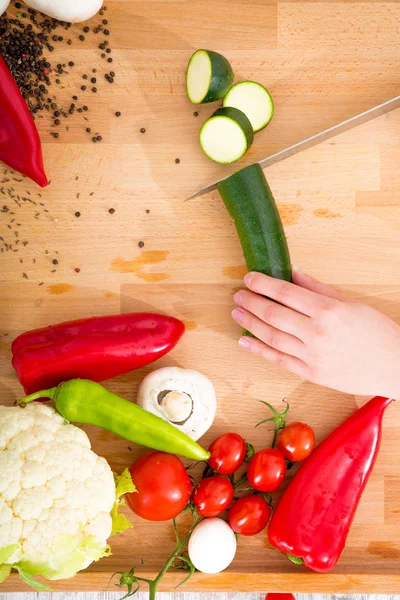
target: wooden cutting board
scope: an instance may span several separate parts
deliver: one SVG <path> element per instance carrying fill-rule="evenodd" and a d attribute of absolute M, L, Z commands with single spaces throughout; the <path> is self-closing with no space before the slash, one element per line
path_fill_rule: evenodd
<path fill-rule="evenodd" d="M 17 213 L 0 212 L 0 235 L 17 250 L 0 253 L 0 402 L 10 404 L 23 393 L 10 366 L 10 341 L 23 330 L 73 318 L 140 310 L 164 311 L 185 320 L 188 332 L 174 352 L 157 364 L 197 368 L 214 380 L 219 402 L 215 426 L 203 439 L 205 445 L 222 431 L 237 430 L 260 447 L 271 440 L 268 428 L 253 429 L 266 412 L 257 400 L 266 399 L 278 407 L 283 396 L 290 401 L 293 419 L 302 419 L 314 426 L 319 441 L 366 400 L 334 392 L 301 381 L 243 352 L 237 346 L 239 330 L 231 320 L 232 297 L 246 271 L 236 234 L 217 192 L 185 204 L 184 197 L 199 187 L 399 93 L 400 61 L 398 28 L 400 4 L 394 2 L 267 2 L 263 0 L 175 1 L 122 0 L 109 3 L 108 15 L 116 76 L 114 85 L 103 84 L 90 99 L 90 125 L 101 130 L 104 141 L 93 146 L 76 114 L 58 140 L 52 139 L 48 120 L 38 120 L 51 185 L 39 195 L 34 184 L 11 181 L 15 191 L 45 205 L 26 203 L 16 210 L 12 198 L 2 197 L 2 203 Z M 287 234 L 293 262 L 314 275 L 371 304 L 400 321 L 400 187 L 399 164 L 400 110 L 268 168 L 266 174 L 277 200 Z M 213 577 L 196 574 L 185 590 L 278 590 L 346 592 L 400 592 L 399 558 L 400 554 L 400 463 L 398 456 L 400 408 L 393 404 L 386 416 L 382 451 L 358 512 L 342 560 L 331 574 L 320 576 L 295 567 L 266 543 L 265 536 L 240 541 L 237 557 L 229 571 Z M 270 127 L 257 135 L 253 148 L 241 162 L 230 167 L 215 166 L 202 155 L 197 139 L 199 127 L 215 106 L 193 107 L 185 97 L 184 72 L 189 55 L 200 46 L 223 52 L 231 61 L 238 79 L 250 78 L 264 83 L 274 96 L 277 111 Z M 172 527 L 135 520 L 134 529 L 113 541 L 113 555 L 71 581 L 54 583 L 53 590 L 103 590 L 111 574 L 144 559 L 146 573 L 157 569 L 171 549 Z M 105 456 L 116 471 L 126 467 L 141 450 L 103 431 L 87 428 L 95 451 Z M 98 51 L 89 37 L 84 43 L 71 46 L 64 58 L 75 60 L 76 75 L 60 94 L 70 98 L 84 73 L 98 63 Z M 133 401 L 138 383 L 149 368 L 110 381 L 109 387 Z M 16 575 L 2 584 L 2 591 L 24 590 Z M 164 589 L 171 589 L 180 579 L 174 572 L 165 579 Z"/>

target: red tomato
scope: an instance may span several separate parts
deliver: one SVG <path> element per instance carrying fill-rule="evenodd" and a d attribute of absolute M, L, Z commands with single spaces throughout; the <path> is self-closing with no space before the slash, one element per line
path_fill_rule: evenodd
<path fill-rule="evenodd" d="M 278 449 L 263 449 L 254 454 L 249 464 L 247 474 L 250 485 L 256 490 L 264 492 L 271 492 L 277 489 L 284 479 L 286 472 L 286 465 L 284 457 Z"/>
<path fill-rule="evenodd" d="M 310 455 L 314 448 L 315 442 L 315 436 L 311 427 L 306 424 L 298 422 L 295 422 L 288 425 L 280 432 L 277 443 L 277 447 L 283 455 L 286 458 L 292 462 L 299 462 L 305 460 Z"/>
<path fill-rule="evenodd" d="M 201 481 L 194 491 L 193 496 L 193 502 L 197 511 L 201 516 L 208 517 L 214 517 L 220 514 L 229 506 L 233 499 L 234 495 L 234 489 L 230 481 L 227 479 L 218 475 L 214 475 Z"/>
<path fill-rule="evenodd" d="M 258 495 L 249 495 L 240 498 L 231 507 L 228 514 L 228 521 L 231 528 L 236 533 L 246 536 L 250 536 L 255 535 L 262 531 L 267 525 L 271 514 L 271 508 L 262 496 Z"/>
<path fill-rule="evenodd" d="M 155 451 L 138 458 L 130 467 L 130 474 L 138 492 L 127 493 L 125 498 L 132 511 L 142 518 L 153 521 L 164 521 L 176 517 L 188 504 L 191 492 L 191 483 L 182 461 L 174 455 L 163 452 Z"/>
<path fill-rule="evenodd" d="M 244 439 L 237 433 L 225 433 L 220 436 L 213 442 L 209 448 L 211 455 L 208 463 L 212 469 L 223 475 L 229 475 L 235 472 L 242 464 L 246 456 L 246 444 Z"/>

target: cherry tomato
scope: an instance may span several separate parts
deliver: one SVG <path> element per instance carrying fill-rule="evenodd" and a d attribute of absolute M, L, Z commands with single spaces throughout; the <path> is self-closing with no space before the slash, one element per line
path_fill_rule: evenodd
<path fill-rule="evenodd" d="M 142 518 L 153 521 L 164 521 L 176 517 L 188 504 L 191 492 L 191 483 L 182 461 L 174 455 L 163 452 L 155 451 L 138 458 L 130 467 L 130 474 L 138 492 L 127 493 L 125 498 L 132 511 Z"/>
<path fill-rule="evenodd" d="M 242 464 L 246 456 L 246 444 L 244 439 L 237 433 L 225 433 L 220 436 L 213 442 L 209 448 L 211 455 L 208 463 L 212 469 L 223 475 L 229 475 L 235 472 Z"/>
<path fill-rule="evenodd" d="M 311 427 L 306 424 L 299 422 L 295 422 L 288 425 L 280 432 L 277 443 L 277 447 L 286 459 L 290 460 L 292 462 L 299 462 L 305 460 L 310 455 L 314 448 L 315 442 L 315 436 Z"/>
<path fill-rule="evenodd" d="M 255 535 L 262 531 L 267 526 L 271 512 L 271 508 L 262 496 L 254 494 L 242 497 L 235 502 L 230 509 L 228 515 L 228 522 L 233 531 L 244 536 L 250 536 Z"/>
<path fill-rule="evenodd" d="M 208 517 L 214 517 L 220 514 L 229 506 L 233 499 L 234 495 L 234 489 L 230 481 L 227 479 L 218 475 L 214 475 L 201 481 L 194 491 L 193 496 L 193 502 L 197 511 L 201 516 Z"/>
<path fill-rule="evenodd" d="M 247 475 L 250 485 L 256 490 L 264 492 L 271 492 L 277 489 L 284 479 L 286 472 L 286 465 L 285 460 L 282 454 L 279 450 L 270 448 L 258 451 L 251 460 L 248 467 Z"/>

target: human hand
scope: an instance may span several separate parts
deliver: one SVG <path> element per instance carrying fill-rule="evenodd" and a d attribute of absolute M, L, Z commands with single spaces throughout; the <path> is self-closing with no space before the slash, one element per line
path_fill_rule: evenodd
<path fill-rule="evenodd" d="M 350 299 L 294 267 L 292 284 L 257 273 L 248 273 L 244 280 L 248 289 L 237 292 L 233 298 L 239 306 L 232 313 L 233 319 L 258 339 L 247 336 L 240 338 L 239 343 L 242 347 L 312 382 L 344 392 L 359 395 L 378 395 L 400 399 L 400 327 L 386 316 L 369 306 Z"/>

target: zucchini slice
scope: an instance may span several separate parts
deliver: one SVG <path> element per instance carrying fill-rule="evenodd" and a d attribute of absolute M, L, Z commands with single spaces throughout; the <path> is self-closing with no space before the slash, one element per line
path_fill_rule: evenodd
<path fill-rule="evenodd" d="M 261 130 L 270 122 L 274 113 L 274 106 L 272 97 L 265 87 L 258 83 L 251 81 L 245 81 L 235 84 L 228 92 L 223 101 L 223 106 L 236 107 L 245 113 L 249 119 L 253 127 L 254 132 Z"/>
<path fill-rule="evenodd" d="M 249 120 L 243 112 L 233 107 L 222 107 L 215 112 L 203 125 L 200 131 L 200 144 L 203 151 L 208 157 L 216 162 L 223 164 L 231 163 L 241 158 L 250 147 L 253 142 L 253 132 L 251 124 Z"/>
<path fill-rule="evenodd" d="M 249 271 L 257 271 L 279 279 L 291 281 L 291 262 L 287 242 L 279 213 L 274 198 L 263 171 L 257 162 L 238 171 L 219 183 L 218 190 L 235 224 Z"/>
<path fill-rule="evenodd" d="M 199 104 L 213 102 L 224 97 L 234 79 L 234 75 L 230 64 L 226 58 L 220 54 L 209 50 L 199 49 L 192 56 L 189 61 L 186 73 L 186 78 L 187 94 L 190 101 L 194 104 Z"/>

